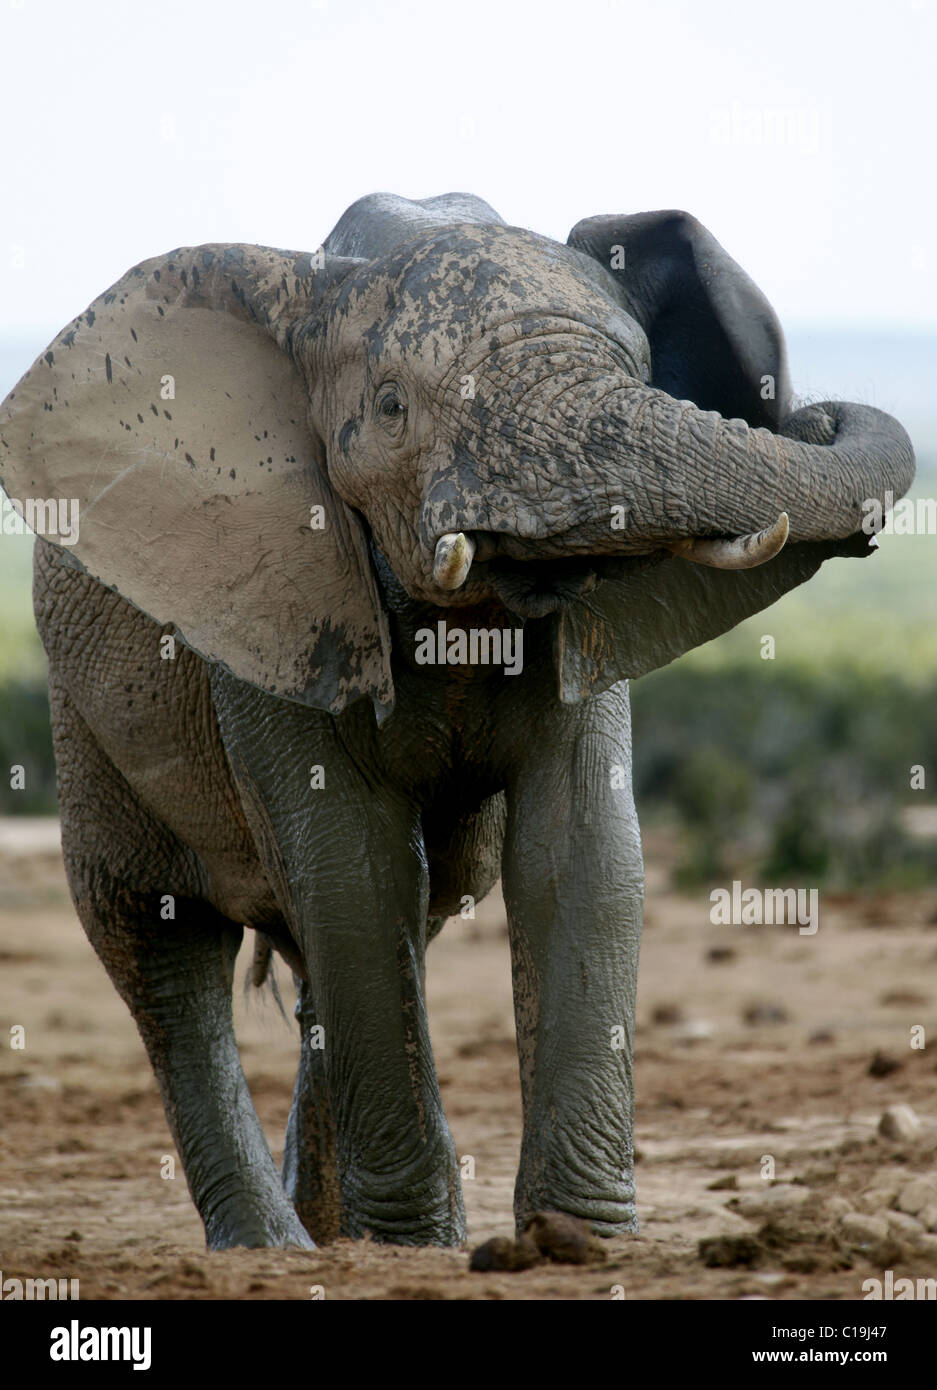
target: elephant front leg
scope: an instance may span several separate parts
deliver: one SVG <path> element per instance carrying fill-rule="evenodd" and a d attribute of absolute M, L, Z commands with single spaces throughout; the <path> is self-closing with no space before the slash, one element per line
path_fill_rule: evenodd
<path fill-rule="evenodd" d="M 307 986 L 301 992 L 302 1057 L 286 1145 L 284 1177 L 308 1230 L 407 1244 L 460 1244 L 465 1225 L 455 1152 L 442 1107 L 430 1043 L 422 980 L 428 904 L 428 870 L 418 808 L 383 782 L 368 759 L 372 754 L 371 713 L 356 707 L 343 721 L 267 696 L 222 672 L 212 671 L 213 695 L 221 729 L 248 820 L 305 962 Z"/>
<path fill-rule="evenodd" d="M 636 1231 L 633 1170 L 633 1026 L 643 899 L 643 868 L 639 832 L 631 791 L 630 726 L 626 685 L 620 685 L 580 707 L 558 713 L 561 726 L 555 739 L 539 741 L 519 766 L 510 786 L 503 875 L 510 930 L 524 1119 L 521 1159 L 515 1192 L 515 1214 L 519 1227 L 534 1210 L 555 1209 L 587 1219 L 599 1235 Z"/>
<path fill-rule="evenodd" d="M 300 908 L 309 985 L 303 1013 L 317 1031 L 303 1046 L 318 1051 L 305 1068 L 318 1118 L 332 1131 L 339 1192 L 339 1233 L 403 1244 L 458 1244 L 465 1238 L 465 1222 L 455 1152 L 442 1107 L 429 1037 L 422 978 L 428 883 L 418 824 L 410 812 L 379 793 L 363 792 L 359 799 L 345 784 L 341 803 L 330 809 L 328 841 L 318 845 L 314 870 L 292 888 Z M 329 1182 L 321 1167 L 322 1135 L 315 1142 L 320 1164 L 320 1184 Z"/>

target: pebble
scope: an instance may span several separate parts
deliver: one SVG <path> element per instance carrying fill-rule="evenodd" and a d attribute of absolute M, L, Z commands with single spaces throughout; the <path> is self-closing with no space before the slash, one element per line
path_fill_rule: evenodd
<path fill-rule="evenodd" d="M 737 953 L 733 947 L 723 946 L 711 947 L 707 952 L 706 958 L 709 963 L 716 964 L 725 963 L 735 959 Z"/>
<path fill-rule="evenodd" d="M 899 1184 L 895 1182 L 889 1185 L 871 1188 L 864 1192 L 860 1200 L 863 1210 L 870 1213 L 874 1213 L 891 1208 L 897 1197 L 899 1189 Z"/>
<path fill-rule="evenodd" d="M 925 1206 L 922 1210 L 915 1214 L 929 1232 L 937 1232 L 937 1204 Z"/>
<path fill-rule="evenodd" d="M 920 1222 L 914 1217 L 900 1211 L 889 1211 L 886 1215 L 889 1233 L 893 1235 L 902 1235 L 912 1237 L 923 1233 L 923 1228 Z"/>
<path fill-rule="evenodd" d="M 764 1253 L 759 1243 L 753 1236 L 744 1234 L 733 1234 L 703 1238 L 698 1243 L 698 1257 L 707 1268 L 727 1268 L 756 1265 L 763 1257 Z"/>
<path fill-rule="evenodd" d="M 471 1271 L 479 1272 L 502 1271 L 521 1271 L 541 1262 L 540 1252 L 532 1241 L 522 1236 L 516 1241 L 506 1237 L 494 1237 L 476 1248 L 471 1255 L 469 1267 Z"/>
<path fill-rule="evenodd" d="M 888 1234 L 888 1224 L 885 1217 L 852 1212 L 844 1215 L 840 1218 L 840 1228 L 845 1238 L 850 1242 L 858 1245 L 875 1244 L 885 1240 Z"/>
<path fill-rule="evenodd" d="M 607 1255 L 600 1240 L 592 1236 L 587 1222 L 563 1213 L 547 1211 L 533 1214 L 516 1240 L 508 1237 L 494 1237 L 476 1248 L 471 1254 L 469 1269 L 478 1272 L 503 1271 L 522 1271 L 541 1263 L 545 1257 L 557 1263 L 585 1265 L 605 1262 Z"/>
<path fill-rule="evenodd" d="M 608 1255 L 600 1240 L 592 1235 L 587 1221 L 560 1212 L 546 1211 L 533 1214 L 528 1221 L 517 1243 L 526 1242 L 527 1246 L 557 1263 L 578 1264 L 604 1263 Z"/>
<path fill-rule="evenodd" d="M 788 1021 L 790 1016 L 785 1008 L 779 1005 L 762 1003 L 751 1005 L 744 1010 L 743 1021 L 750 1026 L 782 1024 Z"/>
<path fill-rule="evenodd" d="M 689 1044 L 708 1039 L 712 1036 L 715 1030 L 713 1023 L 703 1019 L 692 1019 L 675 1026 L 673 1033 L 674 1040 Z"/>
<path fill-rule="evenodd" d="M 879 1050 L 873 1056 L 868 1067 L 868 1074 L 875 1077 L 884 1077 L 898 1070 L 903 1066 L 903 1062 Z"/>
<path fill-rule="evenodd" d="M 937 1204 L 937 1188 L 932 1182 L 925 1178 L 919 1178 L 903 1188 L 899 1194 L 895 1205 L 898 1210 L 916 1217 L 927 1207 Z"/>
<path fill-rule="evenodd" d="M 61 1090 L 62 1083 L 56 1077 L 38 1074 L 32 1074 L 19 1078 L 19 1084 L 22 1089 L 29 1089 L 51 1091 Z"/>
<path fill-rule="evenodd" d="M 779 1184 L 761 1191 L 744 1193 L 732 1203 L 733 1209 L 745 1217 L 752 1218 L 772 1216 L 784 1211 L 796 1209 L 803 1205 L 811 1195 L 810 1190 L 806 1187 L 790 1184 Z"/>
<path fill-rule="evenodd" d="M 921 1130 L 921 1123 L 913 1109 L 908 1104 L 897 1104 L 886 1108 L 880 1119 L 878 1129 L 883 1137 L 900 1142 L 907 1142 L 916 1138 Z"/>

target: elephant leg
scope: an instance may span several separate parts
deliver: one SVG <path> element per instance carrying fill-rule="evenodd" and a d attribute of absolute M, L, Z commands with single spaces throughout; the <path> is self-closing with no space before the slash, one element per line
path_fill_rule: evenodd
<path fill-rule="evenodd" d="M 306 1229 L 316 1242 L 322 1244 L 334 1241 L 341 1234 L 341 1191 L 338 1179 L 335 1132 L 329 1101 L 322 1035 L 318 1031 L 311 989 L 298 977 L 294 977 L 297 990 L 296 1016 L 300 1029 L 300 1058 L 286 1135 L 282 1168 L 284 1187 Z"/>
<path fill-rule="evenodd" d="M 309 982 L 300 995 L 301 1062 L 291 1119 L 286 1179 L 303 1220 L 312 1231 L 405 1244 L 459 1244 L 464 1237 L 464 1215 L 454 1149 L 442 1109 L 429 1038 L 423 985 L 426 887 L 425 865 L 414 852 L 414 821 L 381 802 L 381 795 L 365 791 L 357 807 L 335 805 L 333 827 L 322 844 L 325 823 L 314 832 L 319 845 L 312 871 L 293 870 L 287 845 L 285 867 L 300 915 Z M 337 770 L 334 750 L 316 755 L 345 800 L 355 775 Z"/>
<path fill-rule="evenodd" d="M 232 979 L 242 930 L 199 897 L 199 870 L 193 855 L 149 813 L 99 747 L 62 692 L 53 695 L 64 854 L 74 903 L 90 941 L 135 1019 L 158 1081 L 166 1114 L 192 1197 L 204 1223 L 208 1247 L 312 1245 L 283 1189 L 252 1102 L 240 1062 L 232 1022 Z"/>
<path fill-rule="evenodd" d="M 330 1110 L 334 1119 L 341 1198 L 341 1233 L 356 1239 L 368 1233 L 378 1240 L 402 1244 L 459 1244 L 465 1237 L 465 1220 L 455 1152 L 443 1111 L 430 1043 L 423 985 L 425 922 L 413 923 L 425 906 L 425 875 L 414 861 L 412 828 L 387 839 L 387 822 L 372 825 L 368 842 L 351 849 L 348 822 L 336 838 L 343 862 L 318 862 L 316 878 L 329 886 L 315 892 L 303 916 L 314 1016 L 324 1024 L 324 1073 Z"/>
<path fill-rule="evenodd" d="M 339 1233 L 401 1244 L 458 1244 L 464 1237 L 464 1213 L 454 1148 L 442 1107 L 429 1038 L 422 978 L 427 923 L 428 873 L 418 808 L 383 782 L 370 760 L 371 712 L 354 707 L 342 721 L 274 699 L 217 671 L 211 676 L 220 723 L 247 816 L 304 955 L 308 984 L 300 1012 L 322 1030 L 318 1059 L 308 1054 L 301 1067 L 299 1105 L 294 1120 L 287 1180 L 310 1195 L 328 1181 L 324 1156 L 330 1141 L 319 1128 L 319 1116 L 331 1115 L 340 1195 Z M 270 757 L 269 729 L 276 728 L 275 756 Z M 321 770 L 312 786 L 309 768 Z M 306 1218 L 318 1229 L 318 1216 Z"/>
<path fill-rule="evenodd" d="M 633 1024 L 643 896 L 643 867 L 638 826 L 631 791 L 630 726 L 626 685 L 622 684 L 580 706 L 558 710 L 555 737 L 539 739 L 531 754 L 515 767 L 509 783 L 503 881 L 509 921 L 523 1106 L 523 1142 L 515 1195 L 515 1215 L 519 1225 L 534 1210 L 557 1209 L 589 1220 L 596 1233 L 607 1235 L 636 1230 L 633 1175 Z"/>

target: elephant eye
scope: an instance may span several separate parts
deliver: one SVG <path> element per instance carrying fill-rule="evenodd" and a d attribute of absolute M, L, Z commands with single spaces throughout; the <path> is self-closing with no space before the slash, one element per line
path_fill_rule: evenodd
<path fill-rule="evenodd" d="M 379 393 L 376 404 L 377 415 L 391 424 L 400 424 L 407 414 L 407 408 L 396 387 L 387 387 Z"/>

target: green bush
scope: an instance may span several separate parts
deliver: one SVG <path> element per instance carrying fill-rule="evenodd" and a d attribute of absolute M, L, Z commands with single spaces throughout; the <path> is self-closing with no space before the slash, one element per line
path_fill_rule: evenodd
<path fill-rule="evenodd" d="M 57 811 L 55 770 L 53 756 L 47 687 L 43 680 L 28 681 L 8 680 L 0 688 L 0 814 L 53 814 Z M 11 770 L 15 765 L 24 769 L 24 787 L 15 791 L 11 785 Z"/>
<path fill-rule="evenodd" d="M 724 876 L 729 866 L 726 859 L 727 846 L 742 832 L 752 801 L 754 780 L 751 770 L 741 761 L 717 746 L 710 744 L 689 749 L 686 761 L 674 770 L 671 801 L 686 828 L 684 859 L 677 873 L 677 883 L 688 885 Z"/>
<path fill-rule="evenodd" d="M 937 875 L 937 842 L 910 837 L 901 818 L 904 807 L 923 804 L 937 781 L 937 680 L 929 686 L 911 685 L 895 674 L 838 668 L 824 673 L 766 663 L 705 669 L 681 662 L 633 684 L 635 791 L 641 816 L 675 811 L 682 825 L 685 853 L 676 878 L 683 886 L 719 878 L 746 865 L 768 880 L 855 887 L 874 884 L 917 885 Z M 911 790 L 911 768 L 924 767 L 925 789 Z"/>

